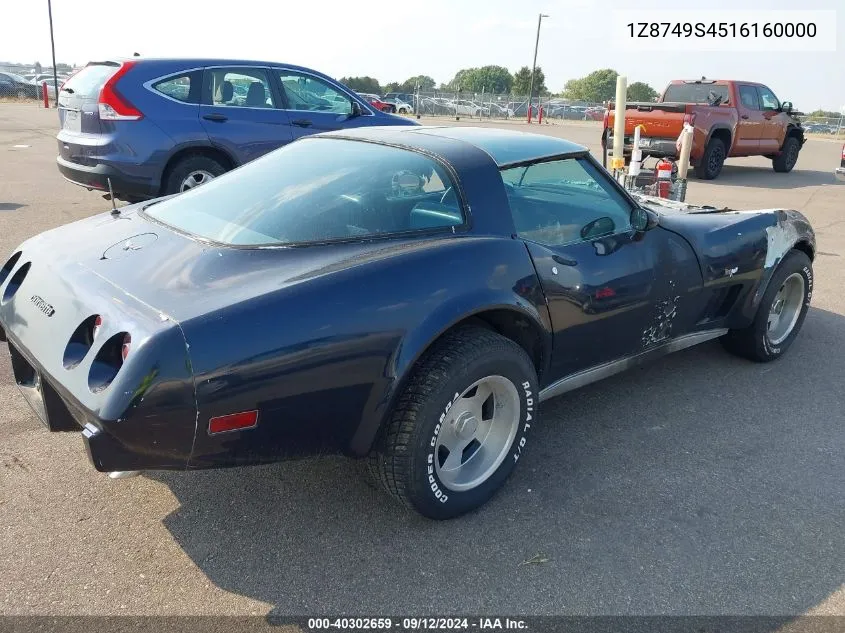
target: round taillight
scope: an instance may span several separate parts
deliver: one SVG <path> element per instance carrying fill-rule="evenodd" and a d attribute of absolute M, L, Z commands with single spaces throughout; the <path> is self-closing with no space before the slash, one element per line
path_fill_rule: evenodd
<path fill-rule="evenodd" d="M 121 351 L 122 360 L 125 362 L 128 356 L 130 351 L 131 341 L 131 337 L 128 333 L 124 335 Z"/>

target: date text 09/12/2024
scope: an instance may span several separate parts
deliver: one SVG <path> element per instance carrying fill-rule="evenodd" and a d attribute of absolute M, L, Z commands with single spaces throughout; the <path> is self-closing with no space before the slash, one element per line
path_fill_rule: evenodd
<path fill-rule="evenodd" d="M 335 618 L 309 618 L 305 624 L 308 631 L 335 630 L 395 630 L 409 631 L 432 630 L 527 630 L 528 626 L 525 620 L 516 618 L 482 617 L 473 618 L 459 617 L 404 617 L 400 619 L 375 617 L 371 618 L 361 617 L 339 617 Z"/>

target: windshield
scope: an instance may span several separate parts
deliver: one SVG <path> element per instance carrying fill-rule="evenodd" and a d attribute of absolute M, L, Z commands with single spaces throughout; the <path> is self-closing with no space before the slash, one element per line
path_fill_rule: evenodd
<path fill-rule="evenodd" d="M 294 244 L 354 239 L 419 230 L 454 227 L 464 223 L 464 216 L 453 184 L 445 168 L 434 160 L 417 152 L 360 141 L 312 137 L 299 140 L 201 186 L 148 207 L 147 214 L 182 231 L 220 243 L 244 246 Z"/>
<path fill-rule="evenodd" d="M 25 83 L 28 81 L 23 77 L 19 75 L 12 73 L 1 73 L 9 77 L 18 82 Z"/>
<path fill-rule="evenodd" d="M 727 104 L 729 101 L 728 85 L 700 84 L 672 84 L 667 89 L 664 96 L 663 101 L 668 102 L 706 104 L 712 101 L 714 96 L 721 97 L 720 104 Z"/>

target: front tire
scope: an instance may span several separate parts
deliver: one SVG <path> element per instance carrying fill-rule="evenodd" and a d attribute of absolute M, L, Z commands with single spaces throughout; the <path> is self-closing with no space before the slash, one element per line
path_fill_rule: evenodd
<path fill-rule="evenodd" d="M 785 141 L 780 154 L 772 159 L 773 168 L 775 172 L 782 173 L 787 173 L 791 171 L 797 162 L 798 157 L 801 147 L 800 141 L 794 136 L 790 136 Z"/>
<path fill-rule="evenodd" d="M 702 156 L 695 166 L 696 177 L 706 180 L 716 179 L 722 170 L 726 156 L 727 151 L 724 142 L 718 138 L 711 138 L 706 147 Z"/>
<path fill-rule="evenodd" d="M 446 519 L 458 516 L 482 506 L 502 486 L 523 454 L 528 433 L 537 420 L 538 392 L 536 372 L 530 358 L 520 346 L 495 332 L 479 327 L 464 327 L 447 334 L 430 349 L 417 364 L 369 459 L 370 473 L 391 495 L 408 507 L 431 519 Z"/>
<path fill-rule="evenodd" d="M 774 272 L 759 306 L 754 320 L 749 327 L 738 330 L 732 330 L 721 339 L 724 347 L 733 354 L 758 362 L 768 362 L 780 358 L 791 346 L 802 326 L 811 301 L 813 288 L 813 276 L 812 263 L 807 255 L 801 251 L 791 250 Z"/>

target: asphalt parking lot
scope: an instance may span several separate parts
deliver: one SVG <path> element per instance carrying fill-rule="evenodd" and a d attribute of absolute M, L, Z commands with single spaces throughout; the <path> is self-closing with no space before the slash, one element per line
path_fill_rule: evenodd
<path fill-rule="evenodd" d="M 8 357 L 0 353 L 0 614 L 297 614 L 787 614 L 845 614 L 845 297 L 845 186 L 833 183 L 841 144 L 813 139 L 806 144 L 792 174 L 775 174 L 766 159 L 730 159 L 718 181 L 691 181 L 687 200 L 744 209 L 778 207 L 799 209 L 811 219 L 818 236 L 813 303 L 802 332 L 785 359 L 765 366 L 730 357 L 717 342 L 683 352 L 550 401 L 532 437 L 531 452 L 502 492 L 477 513 L 449 522 L 435 523 L 405 512 L 358 479 L 355 464 L 341 458 L 324 458 L 252 468 L 193 473 L 154 473 L 114 482 L 90 467 L 77 434 L 48 434 L 13 386 Z M 0 261 L 30 235 L 110 208 L 101 195 L 64 182 L 54 165 L 56 112 L 26 105 L 0 104 Z M 598 151 L 599 127 L 585 124 L 534 125 L 531 130 L 568 138 Z"/>

